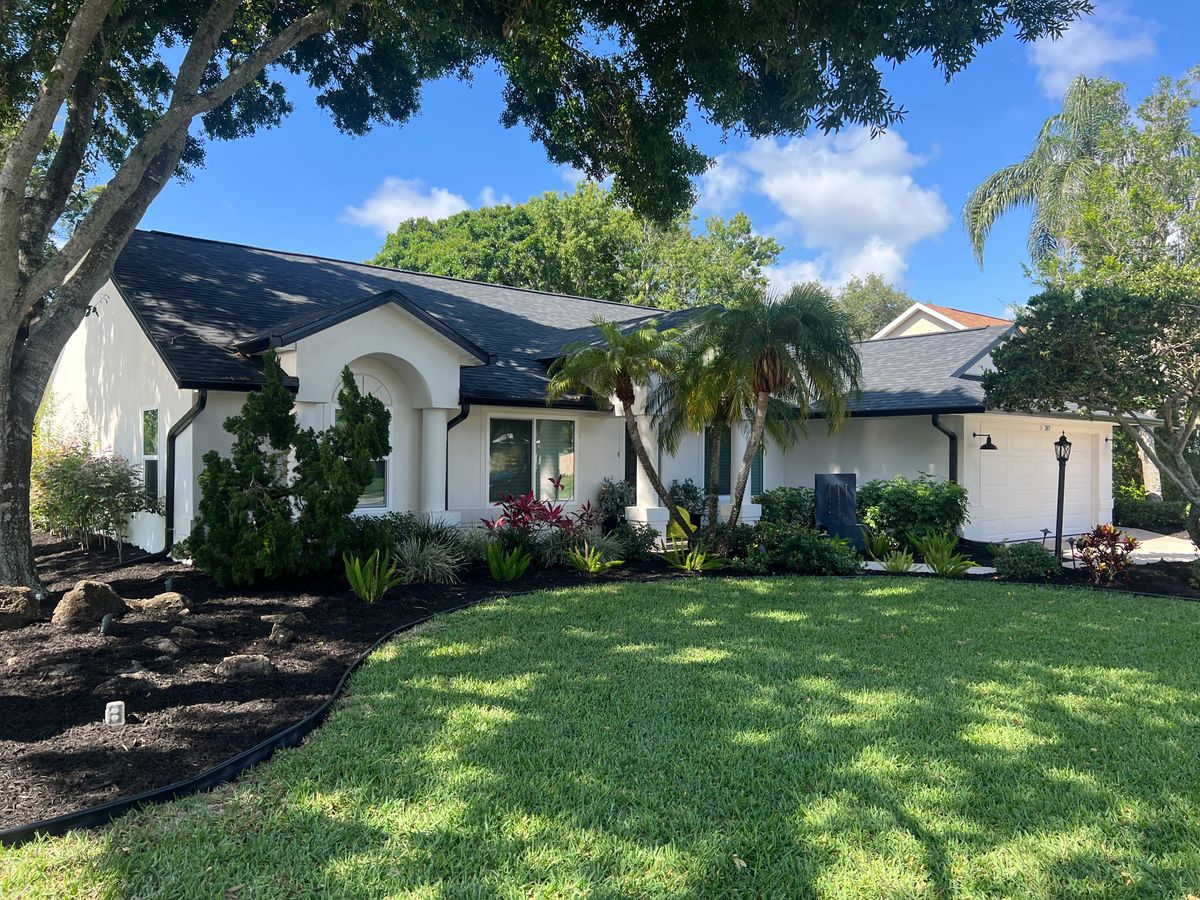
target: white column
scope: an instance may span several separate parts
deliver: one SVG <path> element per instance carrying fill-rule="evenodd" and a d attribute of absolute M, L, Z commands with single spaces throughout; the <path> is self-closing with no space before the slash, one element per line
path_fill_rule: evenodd
<path fill-rule="evenodd" d="M 628 521 L 650 525 L 662 535 L 666 535 L 669 522 L 669 511 L 663 506 L 652 483 L 639 460 L 636 467 L 637 505 L 626 507 L 625 513 Z M 659 453 L 657 438 L 649 416 L 639 415 L 637 419 L 638 430 L 645 448 L 652 462 L 658 469 Z"/>
<path fill-rule="evenodd" d="M 447 464 L 447 425 L 451 409 L 430 407 L 421 409 L 421 418 L 420 499 L 420 509 L 428 518 L 446 521 L 456 520 L 457 516 L 449 514 L 446 509 Z"/>
<path fill-rule="evenodd" d="M 731 427 L 730 453 L 731 457 L 730 489 L 731 495 L 728 501 L 722 503 L 720 509 L 721 519 L 727 520 L 732 509 L 732 494 L 735 489 L 749 441 L 750 425 L 740 422 Z M 751 503 L 753 489 L 752 478 L 748 476 L 743 502 L 739 514 L 739 521 L 748 524 L 754 524 L 760 517 L 761 509 L 758 505 Z"/>

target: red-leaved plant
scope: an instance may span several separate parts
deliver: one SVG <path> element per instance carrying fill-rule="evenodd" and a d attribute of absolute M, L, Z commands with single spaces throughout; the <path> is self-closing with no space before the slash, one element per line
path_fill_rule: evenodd
<path fill-rule="evenodd" d="M 501 510 L 500 516 L 494 519 L 481 519 L 483 526 L 489 531 L 508 529 L 533 535 L 544 531 L 557 529 L 575 533 L 587 533 L 595 528 L 597 515 L 590 501 L 585 502 L 578 510 L 572 513 L 565 512 L 563 504 L 547 500 L 537 500 L 531 491 L 521 495 L 503 495 L 498 504 Z"/>
<path fill-rule="evenodd" d="M 1119 578 L 1124 579 L 1132 562 L 1130 554 L 1140 545 L 1138 540 L 1120 531 L 1111 524 L 1103 524 L 1095 527 L 1093 531 L 1080 537 L 1075 543 L 1075 553 L 1095 584 L 1111 584 Z"/>

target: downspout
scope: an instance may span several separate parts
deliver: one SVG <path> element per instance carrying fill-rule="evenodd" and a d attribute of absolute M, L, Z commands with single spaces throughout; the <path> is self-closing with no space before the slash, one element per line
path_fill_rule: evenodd
<path fill-rule="evenodd" d="M 449 507 L 449 483 L 450 477 L 449 452 L 449 432 L 467 418 L 471 409 L 471 404 L 467 401 L 460 401 L 461 404 L 459 413 L 447 421 L 446 466 L 445 506 L 448 511 Z"/>
<path fill-rule="evenodd" d="M 958 437 L 956 433 L 948 429 L 941 424 L 939 414 L 935 413 L 930 417 L 933 427 L 946 436 L 949 443 L 949 482 L 958 485 Z"/>
<path fill-rule="evenodd" d="M 207 390 L 201 389 L 197 392 L 197 397 L 191 408 L 169 429 L 167 437 L 165 504 L 165 533 L 164 550 L 152 555 L 152 559 L 162 559 L 168 557 L 174 545 L 175 525 L 174 519 L 175 507 L 175 451 L 177 438 L 186 430 L 200 413 L 205 409 L 208 396 Z"/>

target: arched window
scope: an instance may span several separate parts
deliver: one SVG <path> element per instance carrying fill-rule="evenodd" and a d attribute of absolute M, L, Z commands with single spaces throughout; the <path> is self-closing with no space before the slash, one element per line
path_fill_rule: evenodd
<path fill-rule="evenodd" d="M 390 454 L 374 461 L 374 471 L 372 479 L 360 497 L 357 509 L 362 510 L 375 510 L 388 508 L 390 458 Z M 374 396 L 382 402 L 390 415 L 393 415 L 393 403 L 391 394 L 380 379 L 370 374 L 354 372 L 353 374 L 360 392 L 365 396 Z M 340 377 L 334 389 L 332 400 L 335 422 L 339 409 L 338 400 L 341 389 Z"/>

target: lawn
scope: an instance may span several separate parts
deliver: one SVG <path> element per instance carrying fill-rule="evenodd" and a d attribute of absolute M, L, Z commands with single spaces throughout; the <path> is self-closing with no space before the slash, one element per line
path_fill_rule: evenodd
<path fill-rule="evenodd" d="M 447 618 L 378 652 L 353 681 L 353 694 L 306 746 L 280 755 L 232 788 L 130 815 L 108 829 L 0 852 L 2 896 L 294 897 L 459 896 L 1174 896 L 1200 895 L 1200 604 L 1058 590 L 922 580 L 704 580 L 584 587 L 499 600 Z"/>

